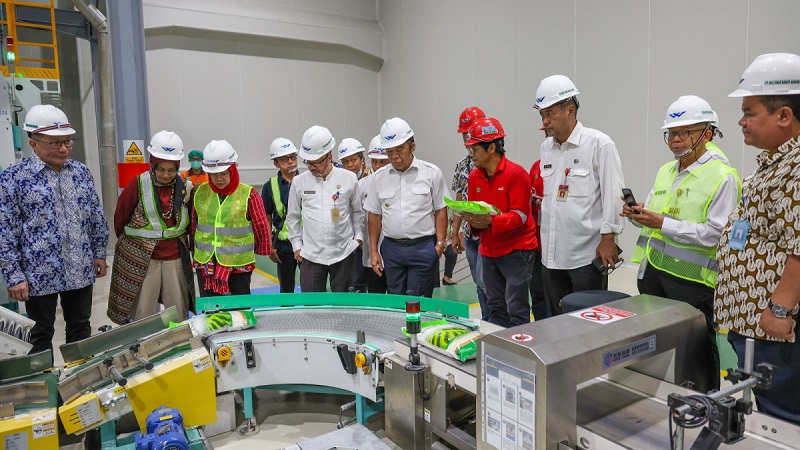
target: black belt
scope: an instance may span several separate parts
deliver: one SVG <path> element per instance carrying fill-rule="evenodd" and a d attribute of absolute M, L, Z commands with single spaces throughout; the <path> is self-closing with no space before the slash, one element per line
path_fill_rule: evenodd
<path fill-rule="evenodd" d="M 412 245 L 423 242 L 436 239 L 435 235 L 433 236 L 425 236 L 417 238 L 410 239 L 406 238 L 396 239 L 398 238 L 393 238 L 386 236 L 384 238 L 389 241 L 395 244 L 403 246 L 407 246 Z"/>

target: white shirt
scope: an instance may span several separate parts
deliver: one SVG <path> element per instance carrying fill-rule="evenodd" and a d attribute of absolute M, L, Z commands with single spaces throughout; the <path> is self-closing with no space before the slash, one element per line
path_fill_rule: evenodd
<path fill-rule="evenodd" d="M 605 134 L 596 130 L 584 127 L 579 121 L 567 141 L 560 145 L 550 136 L 541 145 L 541 174 L 544 184 L 544 189 L 540 220 L 541 228 L 542 262 L 547 268 L 565 270 L 577 268 L 590 264 L 596 253 L 602 234 L 620 234 L 624 227 L 624 219 L 618 215 L 622 209 L 621 190 L 624 185 L 620 159 L 614 142 Z M 566 201 L 556 201 L 559 187 L 565 184 L 569 187 Z"/>
<path fill-rule="evenodd" d="M 365 219 L 356 175 L 346 170 L 334 167 L 325 179 L 315 176 L 310 172 L 305 172 L 296 176 L 291 184 L 286 218 L 290 241 L 294 251 L 300 250 L 300 254 L 303 258 L 322 265 L 330 265 L 340 261 L 352 253 L 359 245 L 356 240 L 363 240 L 363 223 Z"/>
<path fill-rule="evenodd" d="M 372 175 L 373 179 L 364 206 L 366 211 L 382 216 L 382 229 L 384 236 L 396 239 L 411 239 L 435 235 L 435 225 L 434 212 L 445 207 L 444 196 L 450 195 L 440 169 L 433 164 L 414 157 L 409 167 L 403 172 L 396 171 L 391 165 L 385 166 Z"/>
<path fill-rule="evenodd" d="M 368 222 L 367 214 L 365 214 L 365 219 L 363 225 L 363 231 L 364 239 L 362 247 L 364 250 L 362 254 L 362 266 L 369 268 L 371 267 L 371 257 L 369 249 Z M 369 192 L 369 187 L 374 179 L 374 175 L 370 175 L 359 180 L 359 188 L 362 200 L 362 206 L 365 202 Z M 378 244 L 379 249 L 383 238 L 383 234 L 381 233 Z"/>
<path fill-rule="evenodd" d="M 665 216 L 660 233 L 664 236 L 681 244 L 696 245 L 707 247 L 717 247 L 723 228 L 727 225 L 729 216 L 736 207 L 739 196 L 739 189 L 736 179 L 733 174 L 728 174 L 723 179 L 714 197 L 709 205 L 706 215 L 706 223 L 696 223 Z M 672 170 L 677 171 L 672 187 L 672 192 L 675 192 L 680 184 L 690 172 L 711 160 L 716 159 L 728 164 L 727 157 L 714 152 L 707 151 L 696 161 L 682 171 L 678 171 L 680 162 L 676 161 Z M 641 262 L 637 278 L 642 279 L 647 265 L 647 257 Z M 645 202 L 646 208 L 650 203 L 654 194 L 654 186 L 649 193 Z M 630 221 L 635 225 L 641 228 L 640 224 L 634 220 Z"/>

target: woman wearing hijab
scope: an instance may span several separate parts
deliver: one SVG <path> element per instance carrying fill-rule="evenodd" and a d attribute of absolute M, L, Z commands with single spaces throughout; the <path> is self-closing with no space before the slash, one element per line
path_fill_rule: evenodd
<path fill-rule="evenodd" d="M 193 310 L 195 294 L 188 237 L 189 213 L 187 205 L 189 197 L 185 182 L 177 175 L 180 162 L 183 156 L 183 144 L 181 138 L 173 132 L 161 131 L 153 136 L 147 149 L 150 156 L 150 170 L 138 176 L 127 185 L 119 197 L 114 219 L 115 232 L 118 238 L 113 264 L 107 315 L 114 323 L 122 324 L 158 313 L 158 302 L 167 307 L 176 306 L 181 321 L 188 316 L 188 311 Z"/>
<path fill-rule="evenodd" d="M 260 194 L 253 187 L 240 182 L 236 162 L 239 156 L 227 141 L 210 141 L 204 150 L 203 169 L 209 174 L 209 182 L 201 185 L 195 190 L 192 212 L 192 233 L 194 237 L 194 264 L 197 274 L 201 297 L 221 295 L 250 295 L 250 280 L 255 267 L 255 254 L 268 256 L 270 252 L 271 238 L 270 226 Z"/>

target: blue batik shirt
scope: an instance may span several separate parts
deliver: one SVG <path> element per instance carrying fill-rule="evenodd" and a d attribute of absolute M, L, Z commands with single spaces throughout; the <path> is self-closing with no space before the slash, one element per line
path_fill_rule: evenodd
<path fill-rule="evenodd" d="M 23 161 L 7 168 L 0 176 L 0 269 L 8 287 L 27 281 L 30 296 L 41 296 L 86 287 L 95 281 L 94 259 L 105 259 L 109 231 L 91 173 L 85 165 L 69 159 L 57 173 L 34 153 Z"/>

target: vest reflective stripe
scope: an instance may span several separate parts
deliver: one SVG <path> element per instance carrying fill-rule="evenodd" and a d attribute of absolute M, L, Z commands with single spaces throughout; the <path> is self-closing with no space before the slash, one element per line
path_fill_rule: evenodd
<path fill-rule="evenodd" d="M 189 220 L 188 209 L 185 204 L 181 204 L 179 215 L 179 221 L 177 225 L 173 227 L 167 227 L 157 210 L 156 203 L 156 196 L 150 176 L 149 172 L 139 175 L 139 195 L 144 213 L 148 221 L 147 225 L 141 228 L 124 227 L 124 231 L 127 236 L 139 238 L 154 239 L 160 240 L 176 238 L 186 234 Z"/>
<path fill-rule="evenodd" d="M 218 195 L 212 191 L 209 185 L 205 183 L 195 192 L 195 209 L 198 215 L 198 224 L 195 234 L 195 247 L 194 260 L 202 264 L 209 262 L 214 255 L 221 265 L 229 267 L 240 267 L 255 262 L 255 240 L 251 223 L 247 218 L 248 203 L 252 187 L 243 183 L 220 203 Z"/>
<path fill-rule="evenodd" d="M 280 218 L 284 219 L 282 228 L 278 233 L 278 239 L 285 241 L 288 239 L 288 224 L 285 218 L 285 207 L 282 201 L 280 193 L 278 176 L 277 176 L 270 179 L 271 189 L 275 205 L 276 212 Z"/>
<path fill-rule="evenodd" d="M 646 236 L 640 235 L 636 245 L 643 248 L 647 246 L 648 240 L 652 249 L 659 251 L 670 257 L 679 259 L 713 271 L 718 271 L 718 266 L 717 261 L 686 249 L 673 246 L 663 241 L 655 239 L 650 239 Z"/>
<path fill-rule="evenodd" d="M 235 254 L 250 251 L 254 251 L 254 244 L 244 244 L 244 245 L 221 247 L 216 248 L 216 254 L 220 255 L 221 254 Z M 195 247 L 198 249 L 211 252 L 214 251 L 215 247 L 211 244 L 197 243 Z"/>
<path fill-rule="evenodd" d="M 741 182 L 735 169 L 718 160 L 710 160 L 687 175 L 673 192 L 672 187 L 676 176 L 675 163 L 671 161 L 660 168 L 656 179 L 653 198 L 647 208 L 675 218 L 695 223 L 706 223 L 708 206 L 715 197 L 724 178 L 729 175 L 734 175 L 741 196 Z M 661 234 L 660 230 L 643 227 L 632 258 L 633 262 L 639 263 L 646 257 L 649 264 L 658 269 L 680 278 L 704 284 L 712 288 L 716 286 L 718 266 L 716 260 L 716 248 L 679 243 Z"/>

